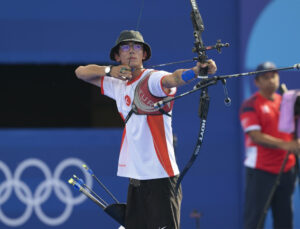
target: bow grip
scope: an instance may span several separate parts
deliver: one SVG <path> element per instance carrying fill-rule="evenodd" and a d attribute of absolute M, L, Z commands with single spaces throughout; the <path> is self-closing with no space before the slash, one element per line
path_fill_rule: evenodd
<path fill-rule="evenodd" d="M 207 66 L 203 68 L 200 67 L 199 72 L 199 76 L 207 76 L 208 74 L 208 66 Z"/>

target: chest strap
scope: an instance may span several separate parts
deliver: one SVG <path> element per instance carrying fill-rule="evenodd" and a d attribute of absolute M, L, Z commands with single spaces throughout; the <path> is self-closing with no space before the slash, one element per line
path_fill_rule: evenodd
<path fill-rule="evenodd" d="M 160 101 L 164 98 L 167 98 L 165 97 L 159 97 L 152 95 L 149 89 L 148 84 L 149 79 L 151 75 L 154 71 L 150 71 L 137 85 L 135 89 L 133 102 L 132 103 L 132 107 L 125 120 L 125 125 L 129 119 L 132 115 L 134 113 L 138 115 L 161 115 L 163 114 L 168 116 L 171 117 L 170 111 L 172 110 L 174 101 L 172 101 L 168 103 L 164 106 L 160 108 L 155 108 L 154 105 L 155 103 Z"/>

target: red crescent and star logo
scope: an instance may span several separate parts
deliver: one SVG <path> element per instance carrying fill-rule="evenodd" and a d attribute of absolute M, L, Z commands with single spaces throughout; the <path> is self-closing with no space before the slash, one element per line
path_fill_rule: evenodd
<path fill-rule="evenodd" d="M 127 106 L 130 106 L 131 102 L 131 100 L 129 96 L 127 94 L 125 97 L 125 102 Z"/>

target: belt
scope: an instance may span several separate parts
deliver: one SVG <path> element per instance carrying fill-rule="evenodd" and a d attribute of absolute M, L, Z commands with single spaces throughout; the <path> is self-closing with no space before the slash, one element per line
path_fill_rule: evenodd
<path fill-rule="evenodd" d="M 141 181 L 139 180 L 130 178 L 130 184 L 134 186 L 135 187 L 139 187 L 141 183 Z"/>

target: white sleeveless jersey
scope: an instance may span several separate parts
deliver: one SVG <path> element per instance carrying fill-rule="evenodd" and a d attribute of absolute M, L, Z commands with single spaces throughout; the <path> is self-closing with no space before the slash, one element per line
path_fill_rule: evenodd
<path fill-rule="evenodd" d="M 153 179 L 176 176 L 179 172 L 174 153 L 173 142 L 173 137 L 171 124 L 172 118 L 166 115 L 137 115 L 133 113 L 126 125 L 123 132 L 117 175 L 141 180 Z M 101 93 L 115 100 L 119 112 L 124 121 L 131 108 L 135 89 L 140 80 L 153 70 L 147 68 L 132 82 L 123 81 L 110 77 L 102 77 L 101 82 Z M 148 82 L 149 90 L 154 96 L 161 97 L 167 96 L 163 90 L 161 82 L 162 78 L 169 73 L 164 71 L 154 71 L 151 75 Z M 171 95 L 176 93 L 176 88 L 171 88 Z"/>

